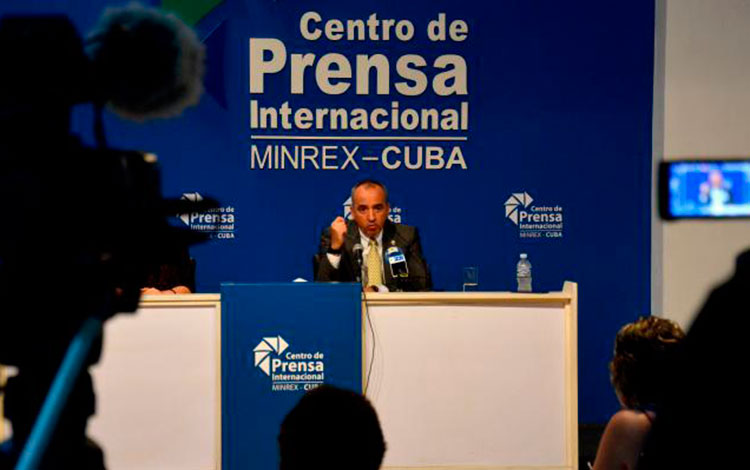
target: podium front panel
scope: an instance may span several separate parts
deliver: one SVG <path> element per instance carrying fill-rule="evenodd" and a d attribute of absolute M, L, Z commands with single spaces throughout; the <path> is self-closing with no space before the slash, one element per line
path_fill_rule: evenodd
<path fill-rule="evenodd" d="M 362 334 L 360 285 L 352 284 L 228 284 L 222 285 L 222 461 L 224 469 L 278 469 L 278 449 L 277 438 L 281 422 L 306 391 L 324 383 L 360 392 L 362 371 L 361 338 Z"/>

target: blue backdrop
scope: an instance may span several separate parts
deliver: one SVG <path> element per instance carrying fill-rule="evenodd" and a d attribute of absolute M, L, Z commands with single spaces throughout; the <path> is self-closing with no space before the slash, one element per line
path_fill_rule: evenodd
<path fill-rule="evenodd" d="M 619 2 L 539 0 L 535 1 L 318 1 L 197 1 L 166 2 L 194 24 L 208 50 L 207 92 L 199 105 L 179 119 L 136 125 L 107 114 L 106 125 L 111 145 L 154 151 L 164 166 L 164 192 L 172 196 L 209 194 L 221 200 L 222 208 L 212 219 L 189 214 L 183 219 L 195 229 L 214 231 L 214 239 L 192 251 L 197 261 L 199 291 L 216 293 L 221 282 L 276 282 L 311 276 L 311 260 L 321 230 L 343 212 L 351 185 L 363 177 L 375 177 L 389 186 L 394 219 L 419 227 L 437 290 L 459 290 L 463 267 L 478 266 L 480 290 L 512 290 L 519 252 L 529 253 L 535 291 L 560 290 L 565 279 L 579 282 L 579 409 L 582 422 L 604 422 L 617 406 L 608 381 L 607 363 L 618 326 L 650 311 L 651 118 L 653 77 L 654 1 Z M 3 5 L 2 10 L 59 11 L 69 13 L 83 32 L 92 27 L 103 1 L 48 2 Z M 251 127 L 262 114 L 251 109 L 251 101 L 277 115 L 277 125 Z M 85 108 L 76 111 L 75 128 L 90 139 L 91 113 Z M 376 70 L 365 73 L 357 60 L 384 61 L 390 70 L 378 79 Z M 434 109 L 444 120 L 411 129 L 424 110 Z M 347 37 L 348 20 L 363 20 L 365 37 Z M 347 114 L 347 130 L 328 121 L 333 108 Z M 289 167 L 295 151 L 308 156 L 305 169 Z M 284 168 L 273 164 L 274 152 L 289 151 Z M 283 103 L 291 108 L 288 129 L 283 124 Z M 444 29 L 429 23 L 445 13 Z M 385 40 L 383 19 L 394 20 Z M 249 71 L 268 72 L 254 79 L 252 92 Z M 310 62 L 310 66 L 295 74 L 291 67 Z M 251 39 L 256 55 L 251 65 Z"/>

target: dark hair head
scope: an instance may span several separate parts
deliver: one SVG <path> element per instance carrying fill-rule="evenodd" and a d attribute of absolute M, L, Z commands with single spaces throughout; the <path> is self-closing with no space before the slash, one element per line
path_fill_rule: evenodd
<path fill-rule="evenodd" d="M 358 188 L 363 186 L 366 187 L 376 186 L 382 189 L 385 195 L 385 202 L 388 203 L 388 191 L 385 185 L 377 180 L 371 179 L 364 179 L 355 184 L 352 188 L 351 193 L 351 201 L 354 205 L 354 196 L 355 192 Z"/>
<path fill-rule="evenodd" d="M 646 408 L 661 402 L 665 381 L 672 367 L 679 344 L 685 337 L 683 330 L 673 321 L 658 317 L 641 317 L 638 321 L 623 326 L 618 333 L 615 340 L 614 357 L 610 365 L 611 381 L 624 405 L 629 408 Z"/>
<path fill-rule="evenodd" d="M 315 469 L 338 470 L 376 470 L 380 467 L 385 450 L 384 439 L 375 410 L 364 396 L 354 392 L 324 385 L 305 394 L 299 402 L 284 419 L 278 439 L 281 455 L 280 470 L 306 470 Z"/>

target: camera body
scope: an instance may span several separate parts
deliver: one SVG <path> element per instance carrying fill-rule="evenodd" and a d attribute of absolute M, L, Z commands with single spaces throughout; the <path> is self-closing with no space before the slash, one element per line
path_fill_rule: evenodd
<path fill-rule="evenodd" d="M 133 312 L 137 308 L 140 291 L 150 266 L 158 262 L 167 242 L 178 243 L 160 210 L 163 205 L 159 188 L 159 172 L 154 162 L 140 152 L 92 149 L 81 145 L 71 138 L 47 150 L 55 158 L 49 158 L 27 148 L 14 165 L 6 163 L 0 176 L 0 198 L 3 202 L 6 229 L 0 236 L 0 335 L 0 363 L 20 366 L 51 362 L 59 358 L 83 319 L 95 314 L 107 317 L 119 312 Z"/>
<path fill-rule="evenodd" d="M 69 344 L 87 318 L 97 316 L 104 320 L 119 312 L 135 312 L 148 272 L 206 237 L 168 224 L 167 215 L 204 210 L 217 204 L 209 198 L 187 209 L 162 197 L 155 155 L 107 148 L 101 110 L 108 104 L 137 120 L 176 115 L 188 105 L 197 103 L 202 75 L 203 49 L 192 31 L 177 19 L 143 7 L 133 6 L 105 12 L 100 26 L 85 46 L 69 19 L 63 16 L 9 16 L 0 18 L 0 62 L 4 63 L 0 80 L 0 205 L 4 228 L 0 232 L 0 364 L 17 366 L 18 374 L 9 380 L 5 390 L 5 414 L 11 421 L 14 433 L 11 446 L 0 446 L 0 470 L 13 466 L 26 440 Z M 78 374 L 40 468 L 104 468 L 102 452 L 85 437 L 86 422 L 94 411 L 94 393 L 90 375 L 85 371 Z M 72 106 L 89 102 L 94 106 L 96 147 L 86 146 L 69 131 Z M 84 366 L 99 361 L 101 338 L 89 350 Z M 128 79 L 133 75 L 159 78 L 140 82 Z"/>

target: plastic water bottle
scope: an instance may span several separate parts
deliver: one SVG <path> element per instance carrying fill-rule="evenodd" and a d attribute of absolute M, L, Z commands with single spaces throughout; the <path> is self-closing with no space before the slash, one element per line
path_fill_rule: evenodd
<path fill-rule="evenodd" d="M 532 287 L 531 264 L 529 261 L 526 253 L 521 253 L 519 261 L 517 264 L 517 276 L 518 292 L 532 292 Z"/>

